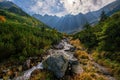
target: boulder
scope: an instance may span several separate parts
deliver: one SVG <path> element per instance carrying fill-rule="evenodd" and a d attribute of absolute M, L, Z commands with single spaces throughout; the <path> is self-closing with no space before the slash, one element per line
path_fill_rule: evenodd
<path fill-rule="evenodd" d="M 61 53 L 56 53 L 50 56 L 46 59 L 43 61 L 43 68 L 44 68 L 48 70 L 52 71 L 57 78 L 62 78 L 64 76 L 68 66 L 68 62 L 69 62 L 68 58 L 65 54 Z"/>
<path fill-rule="evenodd" d="M 67 56 L 67 54 L 61 53 L 55 53 L 51 55 L 43 61 L 43 68 L 48 70 L 52 71 L 57 78 L 62 78 L 65 74 L 69 67 L 71 70 L 70 72 L 77 74 L 79 74 L 83 72 L 83 70 L 81 66 L 80 65 L 80 64 L 76 58 L 72 58 L 72 59 Z M 70 65 L 72 66 L 69 66 Z"/>
<path fill-rule="evenodd" d="M 79 63 L 77 64 L 72 64 L 72 72 L 76 74 L 80 74 L 84 72 L 84 71 L 80 64 Z"/>

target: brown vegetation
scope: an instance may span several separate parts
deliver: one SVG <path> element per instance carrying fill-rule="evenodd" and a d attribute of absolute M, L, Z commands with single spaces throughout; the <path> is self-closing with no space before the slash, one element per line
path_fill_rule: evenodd
<path fill-rule="evenodd" d="M 0 16 L 0 22 L 6 22 L 6 20 L 5 16 Z"/>

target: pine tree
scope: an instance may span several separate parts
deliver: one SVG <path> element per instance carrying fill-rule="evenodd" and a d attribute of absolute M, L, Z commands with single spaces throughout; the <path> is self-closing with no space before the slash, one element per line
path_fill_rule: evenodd
<path fill-rule="evenodd" d="M 91 27 L 89 23 L 87 23 L 82 27 L 85 29 L 89 29 Z"/>
<path fill-rule="evenodd" d="M 108 18 L 104 10 L 103 12 L 102 10 L 100 18 L 100 22 L 102 22 L 106 20 Z"/>

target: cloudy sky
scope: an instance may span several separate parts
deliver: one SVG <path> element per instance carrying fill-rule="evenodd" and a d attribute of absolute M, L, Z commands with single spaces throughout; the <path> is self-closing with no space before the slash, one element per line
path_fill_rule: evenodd
<path fill-rule="evenodd" d="M 114 1 L 116 0 L 9 0 L 12 1 L 28 13 L 32 14 L 30 15 L 34 14 L 38 14 L 45 15 L 45 14 L 52 15 L 63 16 L 68 14 L 72 14 L 75 15 L 80 13 L 84 13 L 83 14 L 88 12 L 91 11 L 95 11 Z"/>

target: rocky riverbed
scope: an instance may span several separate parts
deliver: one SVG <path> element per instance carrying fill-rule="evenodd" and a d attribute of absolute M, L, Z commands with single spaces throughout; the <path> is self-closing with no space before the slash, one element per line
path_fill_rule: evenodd
<path fill-rule="evenodd" d="M 49 55 L 46 56 L 41 63 L 40 63 L 36 66 L 34 66 L 30 69 L 24 72 L 25 73 L 21 76 L 14 79 L 19 80 L 23 80 L 23 79 L 25 80 L 30 78 L 32 72 L 37 69 L 45 69 L 51 71 L 58 79 L 63 77 L 68 69 L 68 67 L 71 72 L 72 73 L 81 74 L 83 71 L 82 66 L 81 68 L 79 61 L 78 63 L 78 59 L 73 56 L 74 54 L 74 52 L 71 52 L 70 49 L 74 47 L 68 43 L 68 40 L 67 42 L 64 38 L 64 40 L 62 40 L 59 44 L 54 46 L 54 49 L 52 49 L 48 50 Z"/>
<path fill-rule="evenodd" d="M 0 78 L 4 79 L 5 80 L 11 79 L 18 80 L 29 80 L 27 79 L 34 80 L 60 80 L 87 80 L 116 80 L 115 78 L 111 76 L 111 74 L 107 69 L 100 65 L 95 62 L 94 61 L 90 55 L 85 51 L 85 49 L 80 46 L 80 43 L 75 43 L 68 40 L 70 39 L 63 39 L 59 44 L 52 46 L 54 47 L 48 50 L 46 55 L 44 56 L 31 57 L 28 59 L 23 63 L 10 62 L 3 64 L 0 67 Z M 37 79 L 36 77 L 37 75 Z M 77 45 L 74 45 L 75 44 Z"/>

